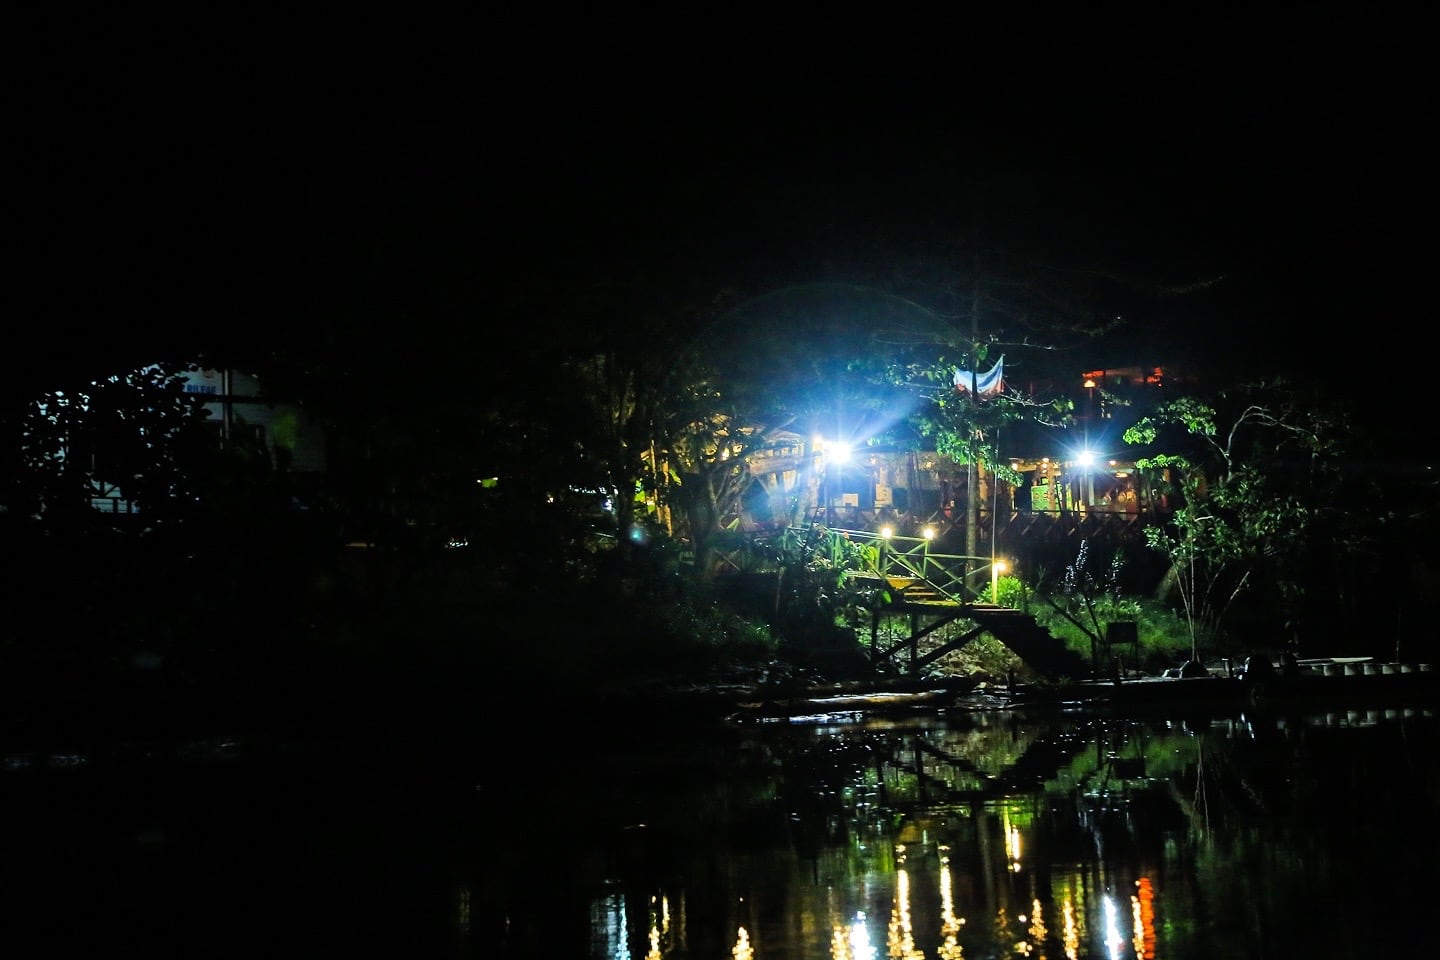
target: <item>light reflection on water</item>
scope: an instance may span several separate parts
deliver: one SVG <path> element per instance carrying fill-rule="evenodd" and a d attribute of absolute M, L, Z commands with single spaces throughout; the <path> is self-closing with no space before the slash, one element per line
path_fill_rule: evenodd
<path fill-rule="evenodd" d="M 1429 878 L 1440 856 L 1440 734 L 1431 708 L 1138 720 L 989 712 L 904 719 L 609 730 L 574 741 L 541 732 L 304 750 L 251 743 L 136 771 L 98 753 L 77 764 L 10 755 L 0 777 L 6 809 L 0 899 L 4 929 L 46 930 L 50 952 L 85 946 L 113 955 L 320 956 L 403 950 L 405 956 L 641 960 L 842 958 L 1196 960 L 1203 957 L 1425 955 L 1437 937 Z"/>
<path fill-rule="evenodd" d="M 746 956 L 856 958 L 1055 957 L 1166 960 L 1245 955 L 1360 957 L 1432 943 L 1437 931 L 1393 926 L 1391 918 L 1425 909 L 1420 892 L 1403 877 L 1434 873 L 1440 794 L 1435 716 L 1427 709 L 1394 710 L 1279 717 L 1229 717 L 1184 721 L 982 716 L 959 722 L 792 726 L 753 731 L 774 757 L 774 805 L 791 812 L 789 830 L 753 851 L 720 851 L 726 870 L 753 902 L 742 945 Z M 699 941 L 674 938 L 651 943 L 654 957 L 686 958 L 717 955 Z M 629 957 L 627 945 L 615 940 L 591 956 Z M 1390 859 L 1397 844 L 1417 870 L 1408 874 Z M 814 804 L 796 821 L 792 810 L 806 800 Z"/>

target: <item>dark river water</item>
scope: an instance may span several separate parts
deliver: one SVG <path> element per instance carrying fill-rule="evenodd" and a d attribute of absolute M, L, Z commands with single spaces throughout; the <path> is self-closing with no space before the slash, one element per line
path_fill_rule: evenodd
<path fill-rule="evenodd" d="M 848 714 L 746 724 L 679 716 L 608 723 L 603 715 L 534 715 L 478 733 L 299 739 L 224 737 L 5 754 L 0 945 L 5 957 L 244 957 L 665 958 L 1052 958 L 1362 958 L 1438 956 L 1436 863 L 1440 863 L 1440 738 L 1433 704 L 1350 711 L 1131 717 L 977 709 L 880 719 Z"/>

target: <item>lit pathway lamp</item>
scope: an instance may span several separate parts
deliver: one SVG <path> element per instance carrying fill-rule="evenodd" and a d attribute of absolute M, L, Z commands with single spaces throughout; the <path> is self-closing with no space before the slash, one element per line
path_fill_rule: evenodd
<path fill-rule="evenodd" d="M 992 605 L 998 606 L 998 577 L 1007 570 L 1006 561 L 997 559 L 992 561 L 991 588 L 992 595 L 991 600 Z"/>

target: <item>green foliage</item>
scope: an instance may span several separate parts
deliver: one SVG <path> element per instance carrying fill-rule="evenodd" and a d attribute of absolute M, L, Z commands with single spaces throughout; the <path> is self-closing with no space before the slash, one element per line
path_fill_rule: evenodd
<path fill-rule="evenodd" d="M 1135 622 L 1139 643 L 1134 647 L 1115 647 L 1110 654 L 1120 657 L 1129 665 L 1153 673 L 1197 656 L 1188 625 L 1163 601 L 1129 595 L 1123 590 L 1125 557 L 1120 550 L 1104 557 L 1083 541 L 1075 558 L 1058 581 L 1028 587 L 1014 578 L 1002 578 L 999 583 L 1003 603 L 1010 606 L 1024 605 L 1038 623 L 1066 644 L 1067 648 L 1088 660 L 1101 657 L 1111 623 Z"/>
<path fill-rule="evenodd" d="M 1051 610 L 1087 638 L 1091 645 L 1098 645 L 1103 635 L 1106 618 L 1120 618 L 1119 607 L 1125 603 L 1121 595 L 1123 556 L 1118 550 L 1106 559 L 1093 552 L 1089 540 L 1080 543 L 1075 561 L 1067 566 L 1059 583 L 1042 590 L 1042 596 Z"/>
<path fill-rule="evenodd" d="M 1001 678 L 1012 674 L 1024 674 L 1028 669 L 1016 654 L 1004 643 L 987 633 L 982 633 L 956 651 L 937 661 L 937 666 L 943 666 L 946 672 L 963 675 L 978 675 L 986 677 Z M 946 630 L 937 640 L 947 639 L 949 633 L 971 628 L 968 620 L 956 624 L 953 630 Z"/>
<path fill-rule="evenodd" d="M 1157 672 L 1195 658 L 1188 625 L 1174 610 L 1159 601 L 1145 599 L 1136 602 L 1133 618 L 1137 624 L 1138 658 L 1141 669 L 1151 672 Z"/>
<path fill-rule="evenodd" d="M 1137 631 L 1136 647 L 1114 647 L 1110 653 L 1144 672 L 1156 673 L 1192 659 L 1189 627 L 1167 604 L 1152 599 L 1102 598 L 1095 603 L 1094 614 L 1103 631 L 1092 637 L 1093 630 L 1083 628 L 1048 604 L 1037 604 L 1031 609 L 1037 623 L 1048 630 L 1074 652 L 1088 659 L 1098 655 L 1101 649 L 1100 639 L 1104 637 L 1103 626 L 1113 622 L 1135 622 Z"/>
<path fill-rule="evenodd" d="M 961 465 L 973 463 L 984 464 L 1008 482 L 1019 483 L 1020 477 L 999 454 L 998 441 L 1004 426 L 1032 417 L 1035 403 L 1012 390 L 990 397 L 973 397 L 955 390 L 953 379 L 956 362 L 943 356 L 930 364 L 911 364 L 892 370 L 890 376 L 897 381 L 917 385 L 927 398 L 927 404 L 911 420 L 918 435 L 931 439 L 935 451 Z M 961 360 L 958 366 L 979 369 L 989 362 L 988 349 L 983 343 Z"/>
<path fill-rule="evenodd" d="M 996 601 L 998 605 L 1018 609 L 1027 609 L 1031 600 L 1030 592 L 1025 583 L 1019 577 L 1012 575 L 999 576 L 996 582 Z"/>
<path fill-rule="evenodd" d="M 1258 384 L 1219 394 L 1212 403 L 1186 397 L 1166 403 L 1124 433 L 1127 443 L 1149 445 L 1153 451 L 1136 462 L 1153 487 L 1168 488 L 1178 505 L 1166 523 L 1146 529 L 1147 546 L 1170 560 L 1169 583 L 1191 631 L 1193 657 L 1203 642 L 1223 642 L 1228 618 L 1258 582 L 1274 591 L 1274 606 L 1293 620 L 1306 590 L 1303 577 L 1309 554 L 1337 546 L 1327 536 L 1326 518 L 1340 513 L 1339 466 L 1343 456 L 1344 427 L 1340 419 L 1296 398 L 1283 384 Z"/>
<path fill-rule="evenodd" d="M 707 663 L 714 665 L 733 660 L 762 662 L 773 657 L 778 649 L 778 641 L 768 625 L 747 619 L 717 603 L 713 597 L 704 593 L 685 593 L 671 601 L 659 606 L 646 605 L 637 610 L 650 625 L 645 635 L 664 639 L 668 650 L 658 660 L 680 667 L 695 667 L 697 654 Z"/>
<path fill-rule="evenodd" d="M 789 642 L 828 644 L 843 638 L 854 639 L 854 629 L 864 618 L 864 613 L 887 601 L 886 592 L 869 579 L 851 577 L 850 573 L 875 571 L 880 553 L 874 544 L 854 541 L 842 534 L 819 525 L 788 529 L 767 541 L 776 580 L 776 600 L 773 623 Z"/>
<path fill-rule="evenodd" d="M 1193 397 L 1180 397 L 1163 404 L 1152 417 L 1143 418 L 1124 432 L 1123 439 L 1128 443 L 1154 443 L 1160 434 L 1161 426 L 1167 422 L 1181 426 L 1188 434 L 1204 437 L 1214 437 L 1218 431 L 1216 410 L 1208 403 Z"/>
<path fill-rule="evenodd" d="M 801 570 L 821 574 L 821 580 L 832 580 L 838 584 L 846 572 L 875 570 L 879 557 L 879 549 L 875 544 L 852 540 L 843 533 L 815 524 L 803 527 L 790 527 L 771 538 L 758 542 L 767 544 L 771 561 L 777 569 Z"/>

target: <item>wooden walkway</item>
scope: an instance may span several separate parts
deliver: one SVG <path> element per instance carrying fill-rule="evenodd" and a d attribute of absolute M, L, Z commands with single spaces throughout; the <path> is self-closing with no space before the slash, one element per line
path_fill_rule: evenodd
<path fill-rule="evenodd" d="M 849 574 L 852 578 L 872 580 L 887 592 L 891 601 L 874 612 L 871 628 L 872 662 L 896 662 L 912 674 L 988 632 L 1039 674 L 1048 678 L 1082 679 L 1093 676 L 1091 665 L 1023 611 L 990 603 L 1000 568 L 992 558 L 953 555 L 936 552 L 933 539 L 897 536 L 861 530 L 832 530 L 850 541 L 874 542 L 878 556 L 874 570 Z M 960 619 L 975 626 L 922 655 L 919 651 L 919 640 Z M 881 623 L 899 615 L 908 619 L 908 636 L 884 649 L 879 643 Z"/>
<path fill-rule="evenodd" d="M 994 558 L 961 556 L 938 552 L 934 537 L 907 537 L 869 530 L 830 528 L 825 532 L 847 542 L 873 547 L 873 559 L 867 562 L 868 569 L 850 571 L 844 575 L 852 581 L 862 581 L 887 594 L 887 601 L 872 614 L 870 651 L 873 664 L 893 663 L 912 676 L 944 655 L 960 649 L 983 633 L 989 633 L 1044 678 L 1077 680 L 1091 678 L 1095 673 L 1088 660 L 1070 650 L 1026 612 L 993 604 L 998 574 L 1004 569 Z M 974 625 L 966 632 L 920 654 L 920 641 L 936 631 L 962 619 Z M 905 638 L 882 649 L 880 642 L 881 625 L 899 616 L 909 621 Z M 748 569 L 742 559 L 725 558 L 738 573 Z"/>
<path fill-rule="evenodd" d="M 884 579 L 893 601 L 876 610 L 872 617 L 871 632 L 872 660 L 877 663 L 888 661 L 899 663 L 910 673 L 916 673 L 940 658 L 963 647 L 984 633 L 988 633 L 1012 651 L 1033 670 L 1047 678 L 1085 679 L 1092 676 L 1093 671 L 1089 663 L 1038 623 L 1032 615 L 1012 608 L 976 601 L 967 601 L 941 593 L 933 583 L 925 579 L 875 575 L 874 579 Z M 972 628 L 921 655 L 919 648 L 922 639 L 948 625 L 963 620 L 973 624 Z M 908 622 L 907 637 L 883 648 L 879 639 L 882 623 L 893 617 L 905 617 Z"/>

